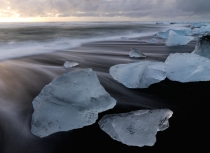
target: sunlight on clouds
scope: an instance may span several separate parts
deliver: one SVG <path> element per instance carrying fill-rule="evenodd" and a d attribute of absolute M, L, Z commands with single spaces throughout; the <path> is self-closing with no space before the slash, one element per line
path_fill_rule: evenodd
<path fill-rule="evenodd" d="M 210 9 L 210 0 L 202 0 L 191 3 L 189 2 L 193 0 L 190 0 L 150 0 L 91 0 L 32 0 L 0 0 L 0 22 L 4 22 L 8 21 L 13 22 L 32 21 L 36 22 L 43 21 L 49 22 L 64 21 L 85 21 L 93 19 L 92 21 L 110 21 L 115 20 L 127 21 L 131 20 L 135 21 L 156 20 L 183 20 L 183 18 L 199 20 L 203 19 L 204 20 L 209 19 Z"/>
<path fill-rule="evenodd" d="M 94 22 L 103 21 L 131 21 L 135 20 L 136 21 L 140 20 L 145 21 L 151 21 L 151 19 L 146 17 L 140 19 L 138 18 L 121 17 L 112 17 L 114 18 L 106 17 L 99 17 L 101 18 L 95 17 L 44 17 L 28 18 L 22 18 L 18 17 L 16 18 L 0 18 L 0 22 L 74 22 L 74 21 L 78 22 L 82 21 L 83 22 L 96 21 Z"/>

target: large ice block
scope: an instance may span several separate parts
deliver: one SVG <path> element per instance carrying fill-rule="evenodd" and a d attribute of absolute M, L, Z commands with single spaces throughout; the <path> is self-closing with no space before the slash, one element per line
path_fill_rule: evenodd
<path fill-rule="evenodd" d="M 45 137 L 51 134 L 61 131 L 67 131 L 84 127 L 92 124 L 96 121 L 98 117 L 98 113 L 105 111 L 112 108 L 116 105 L 116 100 L 111 97 L 105 90 L 101 85 L 95 73 L 90 69 L 86 69 L 84 70 L 78 70 L 66 73 L 55 79 L 51 83 L 44 87 L 39 95 L 33 100 L 33 104 L 34 112 L 32 116 L 31 128 L 31 132 L 35 135 L 41 137 Z"/>
<path fill-rule="evenodd" d="M 165 45 L 170 47 L 171 46 L 176 46 L 185 45 L 187 44 L 194 39 L 194 37 L 188 36 L 184 36 L 180 35 L 175 32 L 171 30 L 169 33 L 169 36 L 165 43 Z"/>
<path fill-rule="evenodd" d="M 162 62 L 154 62 L 146 61 L 143 61 L 134 63 L 126 64 L 122 64 L 116 65 L 111 67 L 109 72 L 112 77 L 116 80 L 121 83 L 125 86 L 129 88 L 147 88 L 152 84 L 157 83 L 165 79 L 166 77 L 165 68 L 165 64 Z"/>
<path fill-rule="evenodd" d="M 206 81 L 210 81 L 210 61 L 209 59 L 196 54 L 188 53 L 176 53 L 174 54 L 170 54 L 166 60 L 165 62 L 166 66 L 166 72 L 167 78 L 168 78 L 173 81 L 186 82 L 191 82 Z"/>
<path fill-rule="evenodd" d="M 147 146 L 152 146 L 155 144 L 156 140 L 156 135 L 158 131 L 163 131 L 169 127 L 169 124 L 168 119 L 172 116 L 173 112 L 171 110 L 167 109 L 157 109 L 153 110 L 143 110 L 135 111 L 127 113 L 109 115 L 105 115 L 98 123 L 101 129 L 105 132 L 113 139 L 127 145 L 132 146 L 136 146 L 140 147 Z"/>

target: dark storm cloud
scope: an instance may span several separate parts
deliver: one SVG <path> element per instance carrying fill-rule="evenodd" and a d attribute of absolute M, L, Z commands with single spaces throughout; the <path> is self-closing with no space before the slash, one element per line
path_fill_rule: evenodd
<path fill-rule="evenodd" d="M 144 17 L 162 18 L 173 17 L 183 17 L 202 14 L 208 15 L 210 11 L 210 0 L 41 0 L 37 1 L 33 0 L 3 0 L 3 1 L 0 7 L 0 13 L 2 9 L 7 10 L 7 12 L 12 11 L 18 13 L 22 17 L 57 17 L 67 17 L 71 16 L 80 17 L 114 17 L 118 16 L 127 17 L 133 17 L 137 18 Z M 8 11 L 7 7 L 10 5 L 11 9 Z"/>
<path fill-rule="evenodd" d="M 210 0 L 176 0 L 176 7 L 184 11 L 190 11 L 194 13 L 195 14 L 210 14 Z"/>

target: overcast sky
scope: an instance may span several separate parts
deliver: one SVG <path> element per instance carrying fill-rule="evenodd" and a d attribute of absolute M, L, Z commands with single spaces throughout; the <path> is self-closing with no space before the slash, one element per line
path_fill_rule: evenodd
<path fill-rule="evenodd" d="M 119 20 L 124 20 L 128 19 L 133 20 L 148 20 L 152 21 L 156 20 L 185 21 L 210 21 L 210 0 L 0 0 L 0 18 L 17 17 L 22 17 L 26 18 L 31 17 L 42 17 L 44 18 L 49 17 L 64 18 L 72 17 L 80 19 L 88 18 L 92 18 L 112 20 L 116 19 Z"/>

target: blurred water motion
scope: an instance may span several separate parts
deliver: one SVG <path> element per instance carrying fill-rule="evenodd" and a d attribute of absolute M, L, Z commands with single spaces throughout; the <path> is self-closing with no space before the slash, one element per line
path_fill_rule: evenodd
<path fill-rule="evenodd" d="M 127 88 L 113 80 L 108 73 L 110 67 L 116 64 L 134 62 L 138 60 L 134 59 L 130 59 L 126 54 L 127 50 L 120 48 L 114 51 L 101 50 L 98 48 L 84 46 L 87 49 L 81 48 L 65 52 L 58 52 L 46 55 L 40 55 L 18 59 L 3 61 L 0 64 L 0 137 L 0 141 L 1 142 L 0 149 L 4 153 L 9 153 L 14 152 L 17 150 L 24 152 L 40 152 L 38 153 L 47 152 L 53 152 L 51 147 L 54 142 L 56 147 L 65 140 L 64 135 L 58 140 L 57 136 L 48 138 L 40 139 L 32 135 L 30 131 L 30 126 L 31 116 L 33 112 L 32 103 L 33 99 L 37 96 L 44 86 L 51 82 L 55 78 L 63 73 L 77 69 L 92 68 L 97 74 L 101 83 L 105 88 L 114 98 L 118 100 L 118 104 L 127 106 L 129 105 L 133 107 L 141 108 L 145 107 L 148 108 L 157 107 L 155 106 L 162 107 L 157 101 L 159 100 L 154 101 L 147 98 L 147 94 L 144 93 L 140 94 Z M 65 69 L 63 65 L 66 60 L 70 60 L 78 62 L 80 65 L 77 67 L 69 69 Z M 32 150 L 26 150 L 31 146 Z M 29 146 L 27 148 L 23 146 Z"/>
<path fill-rule="evenodd" d="M 188 83 L 184 84 L 167 80 L 161 82 L 157 84 L 151 85 L 149 89 L 129 89 L 112 79 L 109 73 L 109 68 L 114 65 L 118 64 L 136 62 L 140 60 L 129 58 L 128 54 L 131 48 L 136 48 L 142 51 L 148 57 L 143 60 L 156 61 L 164 61 L 170 53 L 181 52 L 193 52 L 195 45 L 195 41 L 190 42 L 188 45 L 184 46 L 170 48 L 161 43 L 159 44 L 149 44 L 137 42 L 138 38 L 127 40 L 106 41 L 83 44 L 79 48 L 57 49 L 61 51 L 50 53 L 54 51 L 50 45 L 48 54 L 30 56 L 11 60 L 5 59 L 4 55 L 8 55 L 13 58 L 23 56 L 22 52 L 28 55 L 33 55 L 36 50 L 39 54 L 39 48 L 31 46 L 31 42 L 23 43 L 23 48 L 19 48 L 22 42 L 29 38 L 37 43 L 37 39 L 42 40 L 41 36 L 36 34 L 45 29 L 47 40 L 50 43 L 52 29 L 49 30 L 45 27 L 39 27 L 39 31 L 36 31 L 36 26 L 30 27 L 22 30 L 20 36 L 21 41 L 17 41 L 19 34 L 15 24 L 13 31 L 4 28 L 0 29 L 10 31 L 10 34 L 6 40 L 10 44 L 5 47 L 0 45 L 0 60 L 5 60 L 0 62 L 0 153 L 59 153 L 82 152 L 84 148 L 89 152 L 98 151 L 98 147 L 106 151 L 110 151 L 110 147 L 127 152 L 132 152 L 166 150 L 176 150 L 183 147 L 189 149 L 192 145 L 205 148 L 210 141 L 209 130 L 210 126 L 206 124 L 209 119 L 208 115 L 210 94 L 209 96 L 210 82 Z M 114 109 L 100 114 L 99 118 L 106 114 L 127 112 L 144 108 L 168 108 L 175 112 L 170 121 L 170 128 L 156 137 L 158 140 L 154 147 L 150 148 L 142 148 L 130 147 L 114 141 L 101 131 L 97 124 L 73 131 L 57 133 L 45 138 L 41 139 L 31 134 L 30 129 L 31 116 L 33 112 L 32 103 L 33 99 L 39 94 L 43 87 L 49 83 L 58 76 L 66 72 L 86 68 L 91 68 L 96 72 L 100 82 L 109 93 L 113 97 L 117 100 L 117 104 Z M 129 33 L 129 28 L 134 28 L 134 32 L 144 29 L 154 31 L 164 27 L 159 27 L 154 30 L 154 25 L 150 26 L 146 25 L 138 28 L 139 24 L 128 28 L 122 27 L 123 31 Z M 78 62 L 79 66 L 67 70 L 63 65 L 66 60 Z M 99 26 L 96 32 L 102 29 L 106 33 L 113 25 L 101 29 Z M 116 24 L 114 30 L 117 34 L 119 39 L 122 31 L 118 31 Z M 58 27 L 53 34 L 58 33 L 53 36 L 60 36 Z M 85 32 L 93 32 L 95 29 L 87 28 Z M 61 29 L 61 33 L 65 33 L 66 27 Z M 9 48 L 16 52 L 4 52 L 9 50 Z M 58 48 L 66 44 L 60 43 Z M 23 28 L 20 24 L 18 28 Z M 108 35 L 113 34 L 108 31 Z M 151 39 L 147 37 L 143 39 Z M 34 32 L 36 37 L 33 37 Z M 81 29 L 77 30 L 78 33 Z"/>

